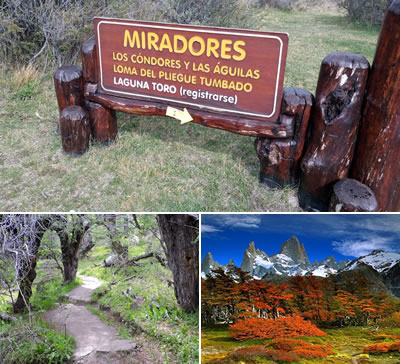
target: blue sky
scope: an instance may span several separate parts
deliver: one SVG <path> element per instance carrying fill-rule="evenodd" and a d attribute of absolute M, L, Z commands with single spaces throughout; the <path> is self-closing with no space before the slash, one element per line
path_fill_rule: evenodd
<path fill-rule="evenodd" d="M 400 253 L 400 214 L 338 214 L 334 215 L 322 214 L 267 214 L 263 215 L 243 214 L 236 215 L 224 214 L 202 214 L 202 228 L 201 233 L 202 249 L 201 254 L 202 260 L 207 253 L 211 252 L 215 260 L 224 265 L 232 258 L 237 266 L 241 264 L 244 251 L 250 242 L 254 240 L 256 248 L 265 251 L 268 255 L 277 254 L 282 243 L 294 235 L 304 244 L 311 263 L 315 260 L 321 261 L 329 256 L 335 256 L 336 260 L 347 259 L 354 259 L 360 256 L 365 255 L 376 249 Z"/>

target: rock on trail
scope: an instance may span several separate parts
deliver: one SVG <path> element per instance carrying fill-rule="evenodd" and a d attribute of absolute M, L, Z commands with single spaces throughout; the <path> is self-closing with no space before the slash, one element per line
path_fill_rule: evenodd
<path fill-rule="evenodd" d="M 71 303 L 63 304 L 45 313 L 43 317 L 46 321 L 53 325 L 61 332 L 65 331 L 75 339 L 77 347 L 73 358 L 76 363 L 103 363 L 100 357 L 106 354 L 116 355 L 114 363 L 118 363 L 118 353 L 129 352 L 133 351 L 137 345 L 131 341 L 118 338 L 118 334 L 116 329 L 107 325 L 97 316 L 87 309 L 84 305 L 89 303 L 92 294 L 95 289 L 102 284 L 96 277 L 78 276 L 83 280 L 83 284 L 73 289 L 65 295 Z"/>

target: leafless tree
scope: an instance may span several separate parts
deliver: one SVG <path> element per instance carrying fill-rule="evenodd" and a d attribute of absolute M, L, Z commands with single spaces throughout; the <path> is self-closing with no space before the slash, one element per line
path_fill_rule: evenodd
<path fill-rule="evenodd" d="M 17 214 L 13 215 L 0 215 L 0 240 L 1 258 L 3 262 L 10 259 L 14 262 L 15 280 L 18 290 L 18 297 L 13 306 L 15 312 L 22 312 L 27 306 L 29 309 L 29 299 L 32 293 L 32 283 L 36 277 L 36 273 L 35 269 L 36 265 L 37 255 L 42 237 L 51 224 L 52 217 L 45 215 L 32 215 Z"/>

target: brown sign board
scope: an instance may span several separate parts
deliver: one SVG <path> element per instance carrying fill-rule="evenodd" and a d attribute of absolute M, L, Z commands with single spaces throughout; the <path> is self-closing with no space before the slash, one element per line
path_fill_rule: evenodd
<path fill-rule="evenodd" d="M 276 121 L 279 117 L 288 44 L 288 34 L 223 28 L 194 26 L 103 18 L 94 19 L 98 57 L 99 77 L 98 92 L 121 97 L 161 103 L 168 105 L 224 114 L 231 117 L 236 116 L 249 119 Z"/>

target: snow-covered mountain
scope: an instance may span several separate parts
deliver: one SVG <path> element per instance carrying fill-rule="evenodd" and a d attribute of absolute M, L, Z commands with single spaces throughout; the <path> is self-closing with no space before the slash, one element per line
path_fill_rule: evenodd
<path fill-rule="evenodd" d="M 269 256 L 263 251 L 256 249 L 254 242 L 251 242 L 243 254 L 243 259 L 240 268 L 248 273 L 257 279 L 261 279 L 273 276 L 280 276 L 311 275 L 325 277 L 330 274 L 334 274 L 340 269 L 347 265 L 351 261 L 341 261 L 337 264 L 334 257 L 330 257 L 321 262 L 315 262 L 311 265 L 303 244 L 300 243 L 296 236 L 293 236 L 282 244 L 279 254 Z M 210 264 L 214 266 L 223 267 L 212 259 L 211 253 L 208 253 L 202 263 L 202 275 L 203 277 L 214 269 L 210 267 Z M 228 269 L 228 265 L 223 268 Z"/>
<path fill-rule="evenodd" d="M 285 277 L 299 275 L 305 276 L 311 275 L 321 277 L 326 277 L 330 275 L 336 275 L 339 280 L 343 280 L 356 274 L 362 274 L 373 286 L 376 291 L 383 291 L 390 292 L 396 296 L 400 297 L 400 254 L 375 250 L 369 254 L 358 258 L 352 261 L 348 260 L 336 262 L 333 256 L 327 258 L 320 262 L 316 261 L 310 264 L 304 245 L 299 242 L 297 238 L 294 236 L 282 244 L 279 254 L 269 256 L 263 251 L 256 249 L 254 242 L 251 242 L 243 254 L 243 259 L 240 268 L 250 274 L 256 279 L 279 279 L 285 279 Z M 205 279 L 207 274 L 212 274 L 213 269 L 223 268 L 225 272 L 232 271 L 235 267 L 234 263 L 231 259 L 228 264 L 224 266 L 215 261 L 209 252 L 202 261 L 202 277 Z"/>
<path fill-rule="evenodd" d="M 212 254 L 209 252 L 204 258 L 201 264 L 201 268 L 202 276 L 204 279 L 206 275 L 211 273 L 212 271 L 213 270 L 218 269 L 223 267 L 222 265 L 215 261 L 214 260 Z"/>
<path fill-rule="evenodd" d="M 374 250 L 369 254 L 361 257 L 353 261 L 343 268 L 343 271 L 347 271 L 354 270 L 359 264 L 363 263 L 370 266 L 378 272 L 381 273 L 386 273 L 397 264 L 400 263 L 400 253 L 395 253 L 385 252 L 381 250 Z"/>

